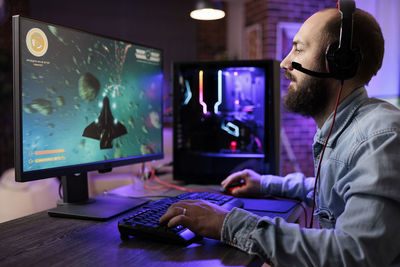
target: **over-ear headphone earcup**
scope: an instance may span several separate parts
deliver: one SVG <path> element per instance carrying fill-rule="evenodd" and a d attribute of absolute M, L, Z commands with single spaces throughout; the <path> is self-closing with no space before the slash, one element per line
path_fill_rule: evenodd
<path fill-rule="evenodd" d="M 325 56 L 326 68 L 328 72 L 334 75 L 336 72 L 337 74 L 337 68 L 335 58 L 335 52 L 337 51 L 339 44 L 339 42 L 337 41 L 328 46 L 326 50 Z"/>
<path fill-rule="evenodd" d="M 339 42 L 337 41 L 328 46 L 325 56 L 326 60 L 326 65 L 328 72 L 332 74 L 334 78 L 341 80 L 349 79 L 355 76 L 357 72 L 358 66 L 361 59 L 361 55 L 359 47 L 354 47 L 351 50 L 343 48 L 339 48 Z"/>

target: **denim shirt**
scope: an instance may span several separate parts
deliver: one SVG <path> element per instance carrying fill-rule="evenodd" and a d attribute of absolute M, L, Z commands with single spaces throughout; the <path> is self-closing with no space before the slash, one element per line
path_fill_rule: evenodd
<path fill-rule="evenodd" d="M 264 261 L 277 266 L 400 266 L 400 111 L 389 103 L 368 97 L 365 87 L 357 89 L 339 105 L 334 126 L 326 148 L 321 167 L 320 176 L 317 187 L 316 208 L 315 214 L 319 222 L 320 229 L 310 229 L 302 228 L 297 224 L 288 223 L 281 218 L 259 217 L 244 210 L 235 208 L 226 216 L 222 230 L 221 241 L 236 247 L 249 253 L 259 255 Z M 299 199 L 311 206 L 315 178 L 308 178 L 300 173 L 294 173 L 283 177 L 264 175 L 261 180 L 262 193 Z M 332 121 L 332 114 L 315 134 L 313 148 L 314 161 L 316 170 L 321 151 Z"/>

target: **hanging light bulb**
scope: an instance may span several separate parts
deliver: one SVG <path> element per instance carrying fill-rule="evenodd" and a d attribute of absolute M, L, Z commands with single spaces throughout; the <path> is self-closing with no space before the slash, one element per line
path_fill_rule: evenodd
<path fill-rule="evenodd" d="M 217 2 L 209 0 L 198 0 L 195 5 L 195 9 L 190 13 L 190 17 L 194 19 L 201 20 L 217 20 L 222 18 L 225 16 L 225 12 L 222 10 L 222 6 L 220 2 L 219 1 Z"/>

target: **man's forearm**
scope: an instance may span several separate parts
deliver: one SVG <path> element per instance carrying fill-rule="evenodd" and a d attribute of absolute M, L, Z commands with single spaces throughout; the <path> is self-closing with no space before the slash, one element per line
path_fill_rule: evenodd
<path fill-rule="evenodd" d="M 305 177 L 303 173 L 291 173 L 284 177 L 277 176 L 271 175 L 263 175 L 261 179 L 261 191 L 263 194 L 267 194 L 279 196 L 301 200 L 311 207 L 312 203 L 312 195 L 314 184 L 315 178 L 309 178 Z"/>

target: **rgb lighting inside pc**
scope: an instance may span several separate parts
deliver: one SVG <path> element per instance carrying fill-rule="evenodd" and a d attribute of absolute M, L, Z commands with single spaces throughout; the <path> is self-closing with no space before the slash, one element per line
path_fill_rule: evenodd
<path fill-rule="evenodd" d="M 221 179 L 230 172 L 236 170 L 234 165 L 262 170 L 275 170 L 276 155 L 279 145 L 279 118 L 279 70 L 275 61 L 217 61 L 210 62 L 176 63 L 174 69 L 174 176 L 179 177 L 195 177 L 204 174 L 204 169 L 209 170 L 211 176 L 219 175 Z M 196 161 L 199 167 L 193 172 L 188 169 L 195 166 Z"/>
<path fill-rule="evenodd" d="M 232 67 L 230 68 L 220 69 L 215 72 L 208 73 L 204 70 L 198 70 L 198 87 L 194 86 L 199 92 L 193 92 L 189 80 L 182 75 L 180 76 L 181 86 L 183 92 L 182 105 L 184 120 L 191 116 L 193 120 L 198 119 L 200 123 L 192 129 L 186 129 L 197 137 L 195 138 L 188 136 L 184 145 L 191 150 L 206 152 L 239 153 L 263 153 L 264 115 L 264 99 L 265 77 L 263 69 L 252 67 Z M 210 132 L 206 129 L 211 125 L 215 128 L 215 132 Z M 200 138 L 198 134 L 210 135 L 210 139 L 206 138 Z M 211 80 L 205 82 L 205 78 Z M 216 85 L 210 85 L 213 81 Z M 198 96 L 198 101 L 194 96 Z M 202 127 L 203 131 L 199 132 Z"/>

